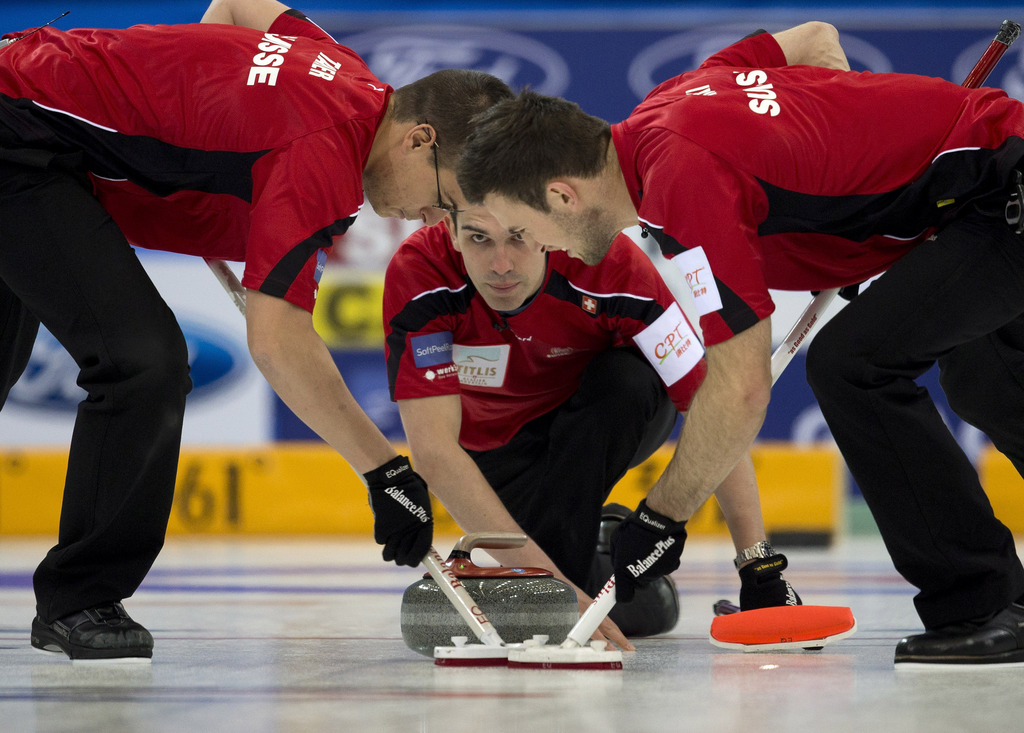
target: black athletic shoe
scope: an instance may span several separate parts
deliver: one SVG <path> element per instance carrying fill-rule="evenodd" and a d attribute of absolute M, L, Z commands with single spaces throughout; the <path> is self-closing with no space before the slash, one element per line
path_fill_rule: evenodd
<path fill-rule="evenodd" d="M 741 580 L 740 601 L 740 608 L 744 611 L 769 607 L 802 605 L 802 601 L 790 584 L 782 575 L 782 571 L 788 566 L 788 561 L 784 555 L 776 554 L 767 558 L 760 559 L 739 569 L 739 575 Z"/>
<path fill-rule="evenodd" d="M 73 660 L 128 660 L 145 661 L 152 657 L 153 639 L 149 631 L 131 619 L 120 602 L 72 613 L 46 625 L 38 616 L 32 621 L 31 643 L 34 648 L 50 652 L 62 652 Z"/>
<path fill-rule="evenodd" d="M 911 667 L 929 665 L 987 665 L 1024 666 L 1024 606 L 1012 604 L 988 619 L 963 622 L 929 630 L 922 634 L 907 637 L 901 640 L 896 647 L 894 661 L 898 667 Z"/>
<path fill-rule="evenodd" d="M 679 617 L 679 603 L 677 585 L 669 575 L 637 587 L 633 600 L 627 603 L 617 603 L 608 615 L 625 636 L 633 638 L 651 636 L 671 631 L 677 624 Z M 610 555 L 611 536 L 615 529 L 633 511 L 622 505 L 612 503 L 603 506 L 595 558 L 586 590 L 590 596 L 596 595 L 613 572 Z"/>

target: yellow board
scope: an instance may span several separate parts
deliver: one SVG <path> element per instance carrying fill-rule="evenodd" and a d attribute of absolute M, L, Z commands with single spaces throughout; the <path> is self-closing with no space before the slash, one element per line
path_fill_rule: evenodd
<path fill-rule="evenodd" d="M 178 468 L 174 502 L 168 528 L 168 533 L 249 533 L 260 534 L 363 533 L 372 529 L 372 517 L 361 478 L 333 451 L 317 443 L 296 443 L 254 448 L 183 449 Z M 0 534 L 56 534 L 68 454 L 59 451 L 11 451 L 0 453 Z"/>
<path fill-rule="evenodd" d="M 314 328 L 328 346 L 333 349 L 364 347 L 380 349 L 384 339 L 382 311 L 384 274 L 345 270 L 335 271 L 321 281 L 317 296 L 317 305 L 313 312 Z"/>
<path fill-rule="evenodd" d="M 49 534 L 56 535 L 64 480 L 67 466 L 67 451 L 23 451 L 7 450 L 0 453 L 0 534 Z"/>
<path fill-rule="evenodd" d="M 175 497 L 168 529 L 170 534 L 371 534 L 372 518 L 362 480 L 336 453 L 319 443 L 285 443 L 247 448 L 184 449 L 180 458 Z M 842 463 L 833 449 L 796 449 L 784 446 L 759 446 L 754 453 L 761 484 L 763 510 L 768 530 L 836 533 L 841 525 L 844 493 Z M 0 451 L 0 534 L 56 534 L 67 455 L 63 450 Z M 610 499 L 634 508 L 665 467 L 673 451 L 668 446 L 631 472 L 614 488 Z M 687 525 L 691 534 L 723 534 L 727 532 L 717 504 L 710 500 Z M 461 531 L 443 508 L 435 504 L 436 533 L 455 536 Z"/>
<path fill-rule="evenodd" d="M 183 449 L 169 528 L 171 534 L 372 534 L 372 516 L 361 479 L 336 453 L 319 443 L 294 443 L 242 448 Z M 769 534 L 802 533 L 835 535 L 841 531 L 845 510 L 845 469 L 838 453 L 833 448 L 798 448 L 783 444 L 757 444 L 753 452 L 760 488 L 763 515 Z M 66 450 L 0 450 L 0 535 L 56 535 L 67 459 Z M 1024 482 L 1007 459 L 990 447 L 979 458 L 979 474 L 998 517 L 1016 534 L 1024 534 Z M 610 500 L 635 508 L 668 463 L 673 449 L 668 445 L 632 471 L 614 488 Z M 687 524 L 691 535 L 726 535 L 724 520 L 715 500 L 710 500 Z M 437 534 L 458 536 L 460 530 L 442 507 L 434 505 Z"/>
<path fill-rule="evenodd" d="M 1016 534 L 1024 534 L 1024 481 L 1007 458 L 996 450 L 989 448 L 982 453 L 978 463 L 979 476 L 991 503 L 996 516 Z"/>

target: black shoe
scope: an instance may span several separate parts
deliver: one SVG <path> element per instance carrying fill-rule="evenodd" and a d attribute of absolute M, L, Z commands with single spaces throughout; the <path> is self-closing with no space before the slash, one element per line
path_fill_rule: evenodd
<path fill-rule="evenodd" d="M 760 559 L 739 569 L 739 575 L 741 580 L 740 607 L 743 611 L 769 607 L 802 605 L 802 601 L 790 584 L 782 575 L 789 563 L 783 554 L 776 554 L 767 558 Z"/>
<path fill-rule="evenodd" d="M 899 642 L 896 648 L 894 661 L 897 666 L 940 665 L 1007 665 L 1024 666 L 1024 606 L 1012 604 L 986 620 L 968 621 L 929 630 L 922 634 L 906 637 Z"/>
<path fill-rule="evenodd" d="M 609 613 L 609 617 L 626 637 L 644 637 L 670 632 L 679 620 L 678 590 L 673 579 L 668 576 L 663 576 L 636 588 L 634 599 L 627 603 L 617 603 Z M 615 528 L 633 511 L 622 505 L 611 503 L 603 507 L 595 558 L 586 590 L 591 597 L 598 593 L 613 571 L 610 555 L 610 541 Z"/>
<path fill-rule="evenodd" d="M 139 661 L 147 660 L 152 657 L 153 639 L 149 631 L 129 617 L 120 602 L 72 613 L 46 625 L 38 616 L 32 621 L 31 646 L 44 651 L 65 653 L 71 660 L 99 660 L 132 659 Z"/>

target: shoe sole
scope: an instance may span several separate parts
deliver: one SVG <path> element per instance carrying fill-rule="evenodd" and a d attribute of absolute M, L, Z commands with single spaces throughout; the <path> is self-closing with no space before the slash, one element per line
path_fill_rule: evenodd
<path fill-rule="evenodd" d="M 45 654 L 65 654 L 72 662 L 101 663 L 151 663 L 152 649 L 120 649 L 99 651 L 71 644 L 51 630 L 34 621 L 30 639 L 31 646 L 38 651 Z"/>
<path fill-rule="evenodd" d="M 992 656 L 965 656 L 945 658 L 937 657 L 933 658 L 915 657 L 894 660 L 894 664 L 897 669 L 932 669 L 939 670 L 990 669 L 994 668 L 998 669 L 1017 668 L 1024 667 L 1024 650 L 1016 650 Z"/>
<path fill-rule="evenodd" d="M 995 671 L 1016 668 L 1024 668 L 1024 661 L 1015 661 L 1013 662 L 895 662 L 895 669 L 913 671 L 925 670 L 938 672 L 989 671 Z"/>
<path fill-rule="evenodd" d="M 99 665 L 151 665 L 153 660 L 149 657 L 115 657 L 111 658 L 68 658 L 73 665 L 82 665 L 86 666 Z M 67 657 L 66 653 L 59 649 L 44 649 L 33 645 L 32 650 L 41 655 L 45 655 L 52 658 L 53 654 L 61 654 Z"/>

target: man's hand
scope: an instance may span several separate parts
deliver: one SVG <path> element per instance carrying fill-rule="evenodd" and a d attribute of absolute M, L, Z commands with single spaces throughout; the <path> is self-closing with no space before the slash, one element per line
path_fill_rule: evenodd
<path fill-rule="evenodd" d="M 369 492 L 369 500 L 374 516 L 374 537 L 376 542 L 384 546 L 382 554 L 384 560 L 414 567 L 421 562 L 432 542 L 433 523 L 429 495 L 426 484 L 420 476 L 413 471 L 408 458 L 399 455 L 387 463 L 365 474 Z"/>
<path fill-rule="evenodd" d="M 636 586 L 644 585 L 670 573 L 677 568 L 686 538 L 685 521 L 677 522 L 648 508 L 644 499 L 633 513 L 620 523 L 612 535 L 611 544 L 612 563 L 616 579 L 616 598 L 618 602 L 629 602 L 634 596 Z"/>

